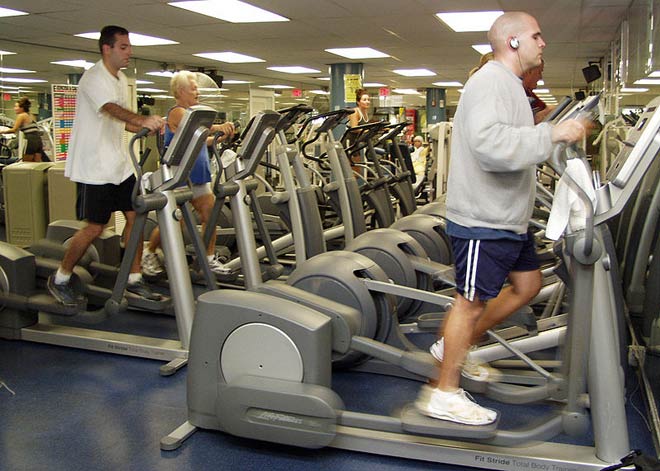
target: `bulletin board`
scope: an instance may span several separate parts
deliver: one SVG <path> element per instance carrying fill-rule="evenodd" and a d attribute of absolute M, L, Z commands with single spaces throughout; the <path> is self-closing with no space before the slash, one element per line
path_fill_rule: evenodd
<path fill-rule="evenodd" d="M 54 84 L 51 86 L 52 96 L 53 132 L 55 161 L 59 161 L 66 160 L 68 149 L 75 114 L 77 85 Z"/>

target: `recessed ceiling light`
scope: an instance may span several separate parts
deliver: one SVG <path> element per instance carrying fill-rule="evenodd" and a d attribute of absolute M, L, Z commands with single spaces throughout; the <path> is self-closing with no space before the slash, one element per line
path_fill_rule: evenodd
<path fill-rule="evenodd" d="M 148 88 L 137 88 L 137 92 L 158 93 L 166 93 L 166 90 L 159 89 L 155 88 L 150 88 L 146 87 Z"/>
<path fill-rule="evenodd" d="M 276 84 L 274 85 L 263 85 L 258 87 L 261 88 L 280 89 L 292 89 L 295 87 L 284 85 L 280 85 Z"/>
<path fill-rule="evenodd" d="M 492 47 L 488 44 L 478 44 L 470 46 L 472 47 L 472 48 L 482 55 L 492 52 Z"/>
<path fill-rule="evenodd" d="M 165 45 L 180 44 L 177 42 L 166 39 L 150 36 L 137 33 L 129 32 L 129 39 L 132 46 L 152 46 Z M 100 32 L 90 32 L 86 33 L 76 34 L 75 36 L 84 38 L 89 39 L 98 40 L 100 37 Z"/>
<path fill-rule="evenodd" d="M 482 12 L 440 12 L 435 15 L 455 32 L 465 32 L 488 31 L 496 19 L 503 14 L 503 11 L 484 11 Z"/>
<path fill-rule="evenodd" d="M 397 89 L 393 89 L 392 91 L 399 94 L 412 95 L 419 95 L 420 93 L 415 89 L 409 89 L 395 88 Z"/>
<path fill-rule="evenodd" d="M 36 79 L 21 78 L 11 77 L 0 77 L 0 81 L 10 83 L 46 83 L 47 81 L 48 80 Z"/>
<path fill-rule="evenodd" d="M 432 84 L 440 87 L 461 87 L 464 85 L 460 82 L 456 81 L 441 81 L 437 82 L 433 82 Z"/>
<path fill-rule="evenodd" d="M 95 63 L 83 60 L 64 60 L 62 61 L 54 61 L 50 63 L 52 64 L 82 68 L 86 70 L 92 67 Z"/>
<path fill-rule="evenodd" d="M 368 82 L 363 84 L 364 87 L 368 88 L 385 87 L 386 85 L 386 84 L 374 82 Z"/>
<path fill-rule="evenodd" d="M 21 11 L 11 9 L 3 7 L 0 7 L 0 17 L 8 17 L 17 16 L 28 15 L 29 13 Z"/>
<path fill-rule="evenodd" d="M 660 79 L 640 79 L 636 81 L 633 83 L 636 85 L 660 85 Z"/>
<path fill-rule="evenodd" d="M 162 77 L 169 78 L 173 77 L 174 73 L 175 72 L 167 71 L 150 71 L 152 72 L 147 72 L 145 73 L 146 75 Z"/>
<path fill-rule="evenodd" d="M 325 49 L 325 51 L 340 56 L 351 59 L 387 58 L 391 56 L 382 52 L 369 47 L 356 47 L 352 48 L 335 48 Z"/>
<path fill-rule="evenodd" d="M 0 72 L 5 73 L 36 73 L 36 71 L 23 69 L 13 68 L 4 67 L 0 67 Z"/>
<path fill-rule="evenodd" d="M 437 74 L 427 69 L 397 69 L 392 71 L 403 76 L 411 77 L 430 76 L 434 76 Z"/>
<path fill-rule="evenodd" d="M 273 67 L 267 67 L 267 69 L 274 71 L 293 74 L 314 73 L 320 73 L 319 70 L 309 68 L 301 66 L 277 66 Z"/>
<path fill-rule="evenodd" d="M 647 92 L 650 90 L 647 88 L 640 88 L 628 87 L 624 87 L 619 91 L 626 93 L 642 93 Z"/>
<path fill-rule="evenodd" d="M 170 2 L 169 5 L 198 13 L 233 23 L 275 22 L 291 21 L 289 19 L 271 12 L 237 0 L 200 0 L 198 1 L 190 1 Z"/>
<path fill-rule="evenodd" d="M 223 83 L 226 84 L 247 84 L 252 83 L 254 82 L 242 80 L 223 80 Z"/>
<path fill-rule="evenodd" d="M 211 52 L 209 53 L 204 53 L 192 54 L 195 56 L 217 61 L 225 62 L 230 63 L 246 63 L 265 62 L 265 60 L 254 57 L 251 56 L 233 52 Z"/>

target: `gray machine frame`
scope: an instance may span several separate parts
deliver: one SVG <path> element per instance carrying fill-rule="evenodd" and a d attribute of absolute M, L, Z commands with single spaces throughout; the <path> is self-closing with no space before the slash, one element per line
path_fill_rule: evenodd
<path fill-rule="evenodd" d="M 398 357 L 396 350 L 365 338 L 352 336 L 341 330 L 342 324 L 350 333 L 353 313 L 333 317 L 277 296 L 278 289 L 263 290 L 256 271 L 253 280 L 255 292 L 214 291 L 200 296 L 192 338 L 188 390 L 189 420 L 161 441 L 161 449 L 175 449 L 199 426 L 257 439 L 313 448 L 327 446 L 386 455 L 502 470 L 537 468 L 579 470 L 598 470 L 621 459 L 629 450 L 624 401 L 624 377 L 619 348 L 617 303 L 613 296 L 608 236 L 605 223 L 620 212 L 658 152 L 656 142 L 660 128 L 660 113 L 654 113 L 658 98 L 646 109 L 636 152 L 629 155 L 614 179 L 597 189 L 598 201 L 593 226 L 565 237 L 573 291 L 566 344 L 565 376 L 565 408 L 542 424 L 528 429 L 500 431 L 493 426 L 471 427 L 450 424 L 421 416 L 411 407 L 404 408 L 401 418 L 345 411 L 342 400 L 330 388 L 330 350 L 357 349 L 389 362 Z M 594 447 L 541 442 L 561 432 L 581 434 L 590 426 L 586 408 L 591 408 L 594 436 Z M 246 243 L 238 249 L 243 253 L 251 254 L 250 235 L 245 233 Z M 294 358 L 290 368 L 279 359 Z M 241 368 L 229 367 L 236 360 Z M 503 386 L 499 390 L 503 396 L 508 390 Z M 252 348 L 257 341 L 260 349 Z"/>

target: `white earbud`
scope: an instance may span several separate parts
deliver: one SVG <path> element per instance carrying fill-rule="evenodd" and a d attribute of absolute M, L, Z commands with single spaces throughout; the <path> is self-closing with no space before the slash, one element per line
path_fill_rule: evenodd
<path fill-rule="evenodd" d="M 516 50 L 518 49 L 520 44 L 518 38 L 514 37 L 510 39 L 509 44 L 512 49 Z"/>

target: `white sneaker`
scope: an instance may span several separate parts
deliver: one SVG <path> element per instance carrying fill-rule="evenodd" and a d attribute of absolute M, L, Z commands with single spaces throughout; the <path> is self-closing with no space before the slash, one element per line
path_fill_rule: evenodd
<path fill-rule="evenodd" d="M 501 373 L 496 369 L 491 367 L 485 363 L 481 363 L 474 359 L 468 351 L 462 370 L 462 375 L 465 377 L 474 381 L 483 382 L 498 382 L 501 378 Z M 432 344 L 429 350 L 431 354 L 437 361 L 442 362 L 444 355 L 444 338 L 441 338 L 433 344 Z M 472 346 L 469 351 L 476 351 L 476 347 Z"/>
<path fill-rule="evenodd" d="M 447 392 L 428 386 L 423 386 L 415 405 L 419 412 L 429 417 L 458 423 L 468 425 L 486 425 L 492 423 L 496 420 L 498 415 L 496 411 L 479 406 L 468 393 L 461 388 L 454 392 Z"/>
<path fill-rule="evenodd" d="M 161 261 L 157 253 L 149 252 L 145 250 L 142 257 L 142 271 L 144 275 L 155 277 L 161 275 L 165 271 Z"/>

